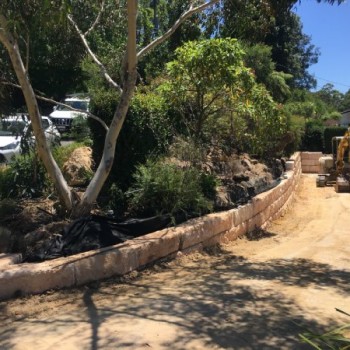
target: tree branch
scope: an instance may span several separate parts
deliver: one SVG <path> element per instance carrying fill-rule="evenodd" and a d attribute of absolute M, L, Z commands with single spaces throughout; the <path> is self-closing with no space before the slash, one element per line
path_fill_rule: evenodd
<path fill-rule="evenodd" d="M 87 111 L 83 111 L 79 109 L 74 108 L 71 106 L 61 102 L 39 95 L 35 94 L 36 98 L 46 102 L 62 106 L 72 111 L 80 113 L 84 113 L 88 115 L 88 117 L 97 121 L 101 124 L 104 129 L 108 132 L 109 129 L 107 125 L 102 119 Z M 0 84 L 11 86 L 17 88 L 22 89 L 20 85 L 13 83 L 5 81 L 1 81 Z"/>
<path fill-rule="evenodd" d="M 138 60 L 139 60 L 153 49 L 168 39 L 184 21 L 194 14 L 200 12 L 214 4 L 219 2 L 219 0 L 210 0 L 209 2 L 205 3 L 202 4 L 196 7 L 192 4 L 188 10 L 182 14 L 179 18 L 170 29 L 161 36 L 157 38 L 138 52 L 137 56 Z"/>
<path fill-rule="evenodd" d="M 119 93 L 123 93 L 121 88 L 111 77 L 108 73 L 106 68 L 93 52 L 90 47 L 86 39 L 84 34 L 82 33 L 80 29 L 76 23 L 73 19 L 72 16 L 68 15 L 68 19 L 71 23 L 75 29 L 77 33 L 81 39 L 86 49 L 90 56 L 100 69 L 103 75 L 109 84 L 113 87 L 119 91 Z"/>
<path fill-rule="evenodd" d="M 94 22 L 91 26 L 84 34 L 85 38 L 93 29 L 94 31 L 94 29 L 100 20 L 102 14 L 104 10 L 105 2 L 105 0 L 102 0 L 101 7 L 99 12 Z"/>

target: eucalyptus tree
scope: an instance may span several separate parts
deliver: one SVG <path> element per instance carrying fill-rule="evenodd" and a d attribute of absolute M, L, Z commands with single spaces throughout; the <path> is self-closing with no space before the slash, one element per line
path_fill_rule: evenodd
<path fill-rule="evenodd" d="M 251 45 L 260 44 L 264 44 L 271 47 L 272 58 L 275 64 L 276 71 L 294 75 L 291 79 L 288 79 L 288 84 L 293 87 L 312 88 L 315 84 L 315 80 L 308 72 L 308 68 L 318 60 L 319 52 L 317 48 L 311 43 L 311 38 L 303 33 L 300 19 L 294 12 L 295 7 L 303 1 L 300 0 L 227 0 L 221 2 L 214 8 L 206 26 L 205 27 L 209 34 L 221 37 L 230 37 L 237 38 Z M 325 2 L 331 4 L 341 4 L 345 0 L 317 0 L 317 2 Z"/>
<path fill-rule="evenodd" d="M 5 0 L 0 3 L 0 41 L 7 51 L 19 85 L 22 90 L 32 124 L 38 153 L 56 188 L 62 206 L 73 216 L 81 216 L 89 213 L 109 174 L 114 160 L 116 142 L 126 117 L 127 112 L 135 87 L 138 75 L 137 70 L 138 62 L 152 50 L 170 38 L 179 26 L 191 16 L 202 11 L 218 2 L 218 0 L 197 0 L 189 1 L 189 5 L 169 29 L 161 35 L 154 38 L 148 45 L 138 48 L 137 43 L 137 20 L 138 4 L 137 0 L 114 1 L 112 9 L 120 11 L 120 18 L 126 22 L 122 34 L 125 39 L 124 53 L 118 68 L 110 72 L 107 65 L 100 59 L 89 42 L 89 37 L 99 25 L 99 21 L 105 10 L 106 3 L 112 6 L 112 2 L 102 1 L 86 1 L 90 5 L 95 5 L 97 9 L 95 17 L 91 17 L 91 24 L 85 27 L 87 19 L 83 19 L 84 27 L 75 15 L 74 4 L 81 6 L 85 5 L 79 0 L 75 1 L 19 0 Z M 42 125 L 36 96 L 30 79 L 28 65 L 31 63 L 25 60 L 28 49 L 28 42 L 24 51 L 19 44 L 28 25 L 41 25 L 43 30 L 62 15 L 67 20 L 63 22 L 69 24 L 76 32 L 91 59 L 98 68 L 111 89 L 120 96 L 111 124 L 106 127 L 106 134 L 103 155 L 95 173 L 82 198 L 77 197 L 67 184 L 48 147 Z"/>

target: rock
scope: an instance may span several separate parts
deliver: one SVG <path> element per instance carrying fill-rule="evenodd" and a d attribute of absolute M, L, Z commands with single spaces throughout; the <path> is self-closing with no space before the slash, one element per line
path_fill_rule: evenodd
<path fill-rule="evenodd" d="M 247 180 L 249 180 L 249 176 L 246 174 L 240 173 L 238 174 L 234 174 L 232 178 L 235 182 L 249 181 Z"/>
<path fill-rule="evenodd" d="M 69 159 L 64 163 L 63 168 L 63 174 L 67 181 L 70 186 L 82 186 L 86 184 L 88 177 L 92 172 L 92 149 L 89 147 L 81 147 L 74 150 L 71 155 Z"/>
<path fill-rule="evenodd" d="M 230 196 L 225 186 L 219 186 L 217 189 L 217 191 L 215 199 L 215 208 L 218 210 L 226 210 L 230 209 L 234 207 L 234 203 L 230 200 Z"/>
<path fill-rule="evenodd" d="M 249 195 L 247 190 L 245 186 L 241 184 L 233 184 L 229 189 L 228 191 L 230 198 L 231 201 L 236 204 L 242 204 L 246 203 L 249 199 Z"/>

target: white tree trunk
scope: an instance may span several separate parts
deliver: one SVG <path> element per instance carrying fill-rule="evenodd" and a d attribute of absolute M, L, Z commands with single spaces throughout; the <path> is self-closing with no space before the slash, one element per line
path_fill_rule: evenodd
<path fill-rule="evenodd" d="M 0 40 L 8 51 L 10 58 L 12 64 L 23 93 L 26 103 L 36 141 L 36 146 L 39 156 L 42 160 L 44 165 L 56 188 L 60 201 L 65 207 L 69 212 L 72 208 L 72 201 L 71 192 L 61 172 L 54 159 L 48 146 L 42 125 L 41 118 L 36 98 L 23 63 L 17 43 L 14 38 L 8 30 L 8 24 L 6 18 L 0 13 Z"/>
<path fill-rule="evenodd" d="M 81 201 L 73 211 L 73 215 L 77 217 L 85 215 L 90 211 L 92 206 L 101 190 L 111 170 L 114 160 L 116 143 L 121 129 L 125 120 L 126 116 L 135 88 L 137 77 L 137 61 L 136 38 L 137 0 L 128 0 L 127 4 L 128 28 L 127 59 L 128 57 L 125 85 L 124 84 L 120 100 L 116 110 L 108 132 L 106 136 L 102 158 L 97 170 L 86 191 Z"/>

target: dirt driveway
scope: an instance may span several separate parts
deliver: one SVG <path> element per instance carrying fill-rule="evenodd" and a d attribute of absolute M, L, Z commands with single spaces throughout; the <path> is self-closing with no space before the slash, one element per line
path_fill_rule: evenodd
<path fill-rule="evenodd" d="M 78 289 L 47 293 L 43 295 L 0 303 L 0 349 L 66 349 L 172 349 L 176 350 L 215 349 L 310 349 L 299 341 L 298 334 L 306 327 L 319 332 L 332 325 L 350 321 L 350 319 L 334 309 L 338 308 L 350 313 L 350 194 L 336 194 L 333 188 L 315 188 L 315 176 L 304 176 L 295 204 L 285 217 L 275 222 L 262 237 L 255 236 L 235 242 L 203 254 L 195 253 L 132 275 L 122 281 L 111 280 Z"/>

